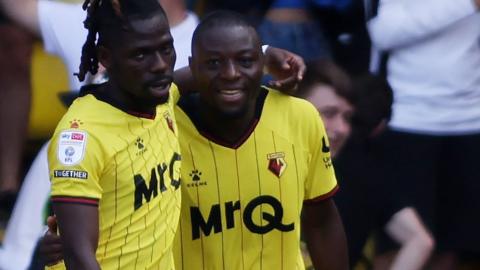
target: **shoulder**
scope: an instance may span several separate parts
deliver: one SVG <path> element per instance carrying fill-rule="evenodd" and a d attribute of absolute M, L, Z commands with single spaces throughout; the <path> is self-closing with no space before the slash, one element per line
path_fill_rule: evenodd
<path fill-rule="evenodd" d="M 310 117 L 318 118 L 319 114 L 315 107 L 309 102 L 303 99 L 287 95 L 275 90 L 267 88 L 268 90 L 268 97 L 266 103 L 267 107 L 268 106 L 274 107 L 276 111 L 281 111 L 285 114 L 295 119 L 299 118 Z"/>
<path fill-rule="evenodd" d="M 89 94 L 84 96 L 76 98 L 65 114 L 59 122 L 55 131 L 55 135 L 64 130 L 77 129 L 90 133 L 95 131 L 100 126 L 106 122 L 112 115 L 111 109 L 105 104 L 96 99 L 93 95 Z"/>

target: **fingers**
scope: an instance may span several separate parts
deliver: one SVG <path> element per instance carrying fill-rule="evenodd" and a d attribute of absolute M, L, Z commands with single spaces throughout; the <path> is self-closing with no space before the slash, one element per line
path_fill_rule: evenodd
<path fill-rule="evenodd" d="M 51 257 L 51 261 L 45 261 L 45 265 L 48 266 L 52 266 L 58 264 L 62 259 L 63 261 L 63 256 L 60 252 L 59 254 L 54 254 L 56 255 Z"/>
<path fill-rule="evenodd" d="M 306 70 L 306 66 L 302 58 L 293 56 L 288 58 L 282 66 L 284 68 L 283 72 L 285 75 L 281 79 L 273 80 L 269 82 L 269 86 L 279 89 L 285 92 L 291 93 L 295 92 L 298 87 L 298 85 L 303 78 L 303 76 Z"/>
<path fill-rule="evenodd" d="M 273 80 L 268 82 L 269 86 L 276 89 L 288 94 L 294 94 L 298 87 L 298 83 L 299 83 L 295 76 L 293 76 L 286 79 L 278 80 Z"/>
<path fill-rule="evenodd" d="M 48 231 L 47 234 L 43 236 L 39 243 L 39 248 L 38 250 L 41 261 L 45 262 L 45 264 L 49 265 L 53 265 L 57 263 L 63 259 L 62 248 L 61 240 L 59 236 L 55 234 L 48 234 Z"/>
<path fill-rule="evenodd" d="M 298 81 L 304 80 L 303 79 L 303 77 L 305 73 L 306 69 L 306 65 L 303 59 L 299 56 L 296 56 L 296 55 L 289 59 L 288 60 L 288 64 L 291 68 L 292 74 L 296 76 Z"/>
<path fill-rule="evenodd" d="M 47 223 L 48 229 L 47 233 L 51 233 L 56 234 L 57 232 L 57 223 L 56 216 L 49 216 L 47 219 Z"/>

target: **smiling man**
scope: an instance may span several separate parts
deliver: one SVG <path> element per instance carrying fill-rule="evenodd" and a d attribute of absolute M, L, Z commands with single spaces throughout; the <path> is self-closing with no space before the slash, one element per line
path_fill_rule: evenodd
<path fill-rule="evenodd" d="M 190 67 L 198 88 L 198 93 L 181 96 L 175 111 L 178 121 L 181 147 L 183 155 L 182 170 L 182 206 L 181 219 L 176 240 L 176 268 L 181 269 L 305 269 L 300 252 L 300 228 L 302 224 L 317 269 L 348 269 L 344 231 L 332 198 L 337 186 L 328 151 L 322 153 L 322 141 L 328 149 L 327 136 L 317 111 L 306 101 L 284 95 L 261 86 L 261 80 L 264 63 L 260 40 L 254 28 L 236 13 L 220 11 L 211 14 L 202 21 L 194 32 Z"/>
<path fill-rule="evenodd" d="M 305 269 L 299 249 L 300 233 L 300 217 L 303 210 L 303 224 L 317 269 L 347 269 L 348 262 L 343 228 L 331 196 L 336 192 L 337 186 L 328 151 L 322 152 L 322 143 L 328 148 L 328 141 L 321 121 L 314 107 L 307 102 L 261 87 L 261 81 L 264 59 L 257 33 L 240 15 L 229 12 L 216 12 L 204 19 L 195 32 L 192 43 L 192 55 L 190 66 L 198 92 L 181 95 L 175 110 L 183 155 L 182 168 L 182 205 L 181 218 L 175 242 L 175 268 L 183 269 Z M 163 171 L 169 166 L 160 165 L 158 169 L 158 176 L 152 171 L 152 177 L 145 180 L 137 178 L 140 192 L 135 191 L 135 205 L 156 196 L 166 190 Z M 144 139 L 134 142 L 138 149 L 133 149 L 131 155 L 150 151 Z M 133 54 L 139 61 L 150 54 Z M 151 253 L 159 257 L 163 253 Z"/>
<path fill-rule="evenodd" d="M 58 219 L 58 225 L 64 251 L 65 266 L 70 269 L 173 269 L 172 245 L 180 211 L 179 147 L 173 113 L 173 102 L 169 95 L 176 56 L 165 13 L 156 0 L 128 1 L 87 1 L 84 6 L 89 11 L 85 24 L 89 33 L 83 49 L 79 78 L 84 80 L 86 72 L 96 73 L 99 61 L 106 69 L 110 79 L 104 84 L 83 88 L 79 98 L 73 103 L 58 125 L 49 147 L 49 166 L 52 185 L 52 207 Z"/>

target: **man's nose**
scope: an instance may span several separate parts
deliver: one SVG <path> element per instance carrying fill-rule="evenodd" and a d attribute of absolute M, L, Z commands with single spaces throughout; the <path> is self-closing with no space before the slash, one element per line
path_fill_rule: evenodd
<path fill-rule="evenodd" d="M 220 74 L 222 78 L 229 80 L 233 80 L 238 78 L 239 76 L 239 71 L 237 67 L 233 61 L 227 61 L 222 65 L 221 69 Z"/>
<path fill-rule="evenodd" d="M 151 67 L 151 71 L 154 72 L 163 72 L 167 69 L 168 65 L 166 61 L 163 58 L 160 52 L 155 52 L 153 56 Z"/>
<path fill-rule="evenodd" d="M 348 136 L 350 132 L 350 127 L 351 129 L 350 123 L 346 121 L 346 120 L 341 117 L 338 117 L 336 122 L 336 126 L 337 132 L 343 134 L 344 136 Z"/>

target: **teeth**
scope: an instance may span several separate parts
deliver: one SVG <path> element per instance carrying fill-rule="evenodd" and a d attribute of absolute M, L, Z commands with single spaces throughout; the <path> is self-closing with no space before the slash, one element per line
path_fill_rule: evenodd
<path fill-rule="evenodd" d="M 234 90 L 221 90 L 220 92 L 223 94 L 231 95 L 239 93 L 241 90 L 236 89 Z"/>

